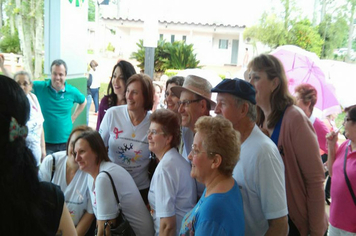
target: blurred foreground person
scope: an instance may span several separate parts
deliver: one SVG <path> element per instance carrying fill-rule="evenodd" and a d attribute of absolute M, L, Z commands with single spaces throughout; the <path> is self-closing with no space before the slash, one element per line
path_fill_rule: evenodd
<path fill-rule="evenodd" d="M 64 201 L 64 197 L 59 187 L 53 184 L 45 182 L 39 182 L 38 177 L 38 173 L 36 161 L 30 149 L 26 147 L 25 139 L 28 133 L 26 125 L 30 115 L 30 105 L 25 94 L 18 84 L 13 80 L 5 76 L 0 75 L 0 146 L 1 150 L 0 157 L 0 190 L 1 188 L 0 200 L 2 203 L 0 214 L 1 221 L 0 226 L 1 235 L 55 235 L 58 230 L 61 234 L 70 236 L 77 235 L 74 225 Z"/>

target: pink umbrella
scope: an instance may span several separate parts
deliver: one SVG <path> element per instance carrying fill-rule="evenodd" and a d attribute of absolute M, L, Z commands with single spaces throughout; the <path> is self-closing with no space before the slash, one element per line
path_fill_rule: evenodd
<path fill-rule="evenodd" d="M 318 92 L 318 99 L 315 107 L 322 116 L 325 116 L 332 113 L 340 113 L 341 109 L 338 101 L 335 95 L 335 90 L 332 84 L 327 83 L 324 72 L 319 65 L 320 60 L 316 54 L 312 53 L 293 45 L 285 45 L 279 47 L 270 53 L 277 57 L 281 61 L 284 66 L 287 76 L 289 83 L 289 91 L 294 95 L 294 88 L 298 85 L 302 83 L 306 83 L 310 84 L 315 87 Z"/>

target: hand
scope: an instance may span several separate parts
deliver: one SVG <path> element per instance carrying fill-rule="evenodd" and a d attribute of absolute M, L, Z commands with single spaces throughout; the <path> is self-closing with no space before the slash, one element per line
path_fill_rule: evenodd
<path fill-rule="evenodd" d="M 5 60 L 3 54 L 0 54 L 0 67 L 3 67 L 4 66 L 4 62 Z"/>
<path fill-rule="evenodd" d="M 331 144 L 335 144 L 337 142 L 338 138 L 339 130 L 337 132 L 333 131 L 329 132 L 326 136 L 326 138 L 329 145 L 329 143 Z"/>

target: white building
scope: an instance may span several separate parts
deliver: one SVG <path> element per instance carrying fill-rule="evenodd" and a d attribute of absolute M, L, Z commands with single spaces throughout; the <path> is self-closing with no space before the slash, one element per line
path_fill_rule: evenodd
<path fill-rule="evenodd" d="M 231 22 L 213 21 L 203 17 L 201 19 L 195 15 L 194 19 L 182 13 L 177 17 L 170 13 L 166 14 L 157 14 L 158 22 L 158 28 L 157 39 L 164 39 L 169 42 L 184 40 L 189 44 L 193 44 L 197 59 L 200 60 L 200 65 L 215 65 L 219 66 L 228 65 L 242 65 L 245 49 L 247 47 L 243 41 L 243 32 L 246 25 L 238 25 Z M 101 16 L 96 24 L 89 26 L 90 37 L 89 38 L 89 45 L 97 44 L 101 52 L 104 52 L 110 42 L 115 48 L 115 56 L 120 58 L 127 59 L 130 57 L 132 52 L 136 51 L 139 40 L 144 38 L 144 19 L 145 15 L 140 13 L 136 7 L 134 12 L 129 10 L 133 1 L 118 1 L 117 5 L 101 6 Z M 144 10 L 144 5 L 139 8 Z M 184 17 L 185 20 L 179 19 Z"/>

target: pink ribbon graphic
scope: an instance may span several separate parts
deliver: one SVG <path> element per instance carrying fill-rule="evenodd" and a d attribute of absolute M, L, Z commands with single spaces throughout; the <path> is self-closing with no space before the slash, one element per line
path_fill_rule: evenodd
<path fill-rule="evenodd" d="M 119 131 L 115 126 L 113 133 L 114 131 L 115 136 L 116 134 L 116 139 L 118 139 L 118 134 L 123 133 L 123 130 Z"/>

